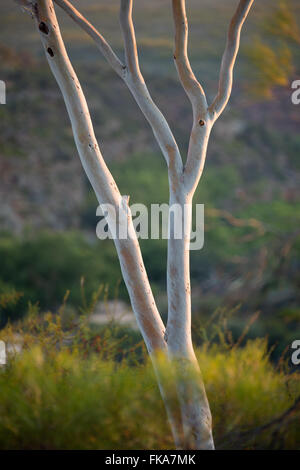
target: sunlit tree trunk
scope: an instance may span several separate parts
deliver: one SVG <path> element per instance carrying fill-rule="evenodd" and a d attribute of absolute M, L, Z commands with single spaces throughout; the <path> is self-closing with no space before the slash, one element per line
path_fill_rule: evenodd
<path fill-rule="evenodd" d="M 125 82 L 150 125 L 167 163 L 170 192 L 170 208 L 175 204 L 182 209 L 180 218 L 184 229 L 181 239 L 175 236 L 175 220 L 169 217 L 168 259 L 167 264 L 168 317 L 166 328 L 157 309 L 147 275 L 129 207 L 129 197 L 122 196 L 104 160 L 95 135 L 87 104 L 79 82 L 67 54 L 60 32 L 52 0 L 18 0 L 21 5 L 31 11 L 36 23 L 51 70 L 62 93 L 71 123 L 75 142 L 83 166 L 100 204 L 108 204 L 115 209 L 107 217 L 108 226 L 113 227 L 117 218 L 122 217 L 128 221 L 128 237 L 124 239 L 118 238 L 114 240 L 124 279 L 136 319 L 154 366 L 159 386 L 166 408 L 176 447 L 184 449 L 214 449 L 211 414 L 200 370 L 192 344 L 191 330 L 190 239 L 193 196 L 202 174 L 210 132 L 214 123 L 225 107 L 231 94 L 233 69 L 239 46 L 241 28 L 254 0 L 241 0 L 231 21 L 221 66 L 218 92 L 212 104 L 208 105 L 203 88 L 196 78 L 189 63 L 187 47 L 188 41 L 188 25 L 185 8 L 185 0 L 172 0 L 175 35 L 174 59 L 181 83 L 191 102 L 193 114 L 193 123 L 187 157 L 184 165 L 175 139 L 166 120 L 152 99 L 140 70 L 135 34 L 132 18 L 132 0 L 120 0 L 120 22 L 124 40 L 125 62 L 121 61 L 98 30 L 66 0 L 54 0 L 57 4 L 67 12 L 75 22 L 91 36 L 106 59 L 115 71 Z M 170 395 L 170 385 L 160 366 L 160 357 L 177 372 L 174 376 L 177 399 L 177 404 Z"/>

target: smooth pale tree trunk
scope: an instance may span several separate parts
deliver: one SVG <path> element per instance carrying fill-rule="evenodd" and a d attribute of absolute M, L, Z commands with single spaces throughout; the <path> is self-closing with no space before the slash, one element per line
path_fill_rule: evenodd
<path fill-rule="evenodd" d="M 184 448 L 213 449 L 212 424 L 211 414 L 199 366 L 193 348 L 191 333 L 191 300 L 190 277 L 190 239 L 192 212 L 191 198 L 187 198 L 184 194 L 177 197 L 170 195 L 170 207 L 177 203 L 182 209 L 182 225 L 184 229 L 184 236 L 180 239 L 175 238 L 175 230 L 170 217 L 169 223 L 170 231 L 168 247 L 168 275 L 167 279 L 168 299 L 168 319 L 165 336 L 167 342 L 169 356 L 176 369 L 177 389 L 180 405 L 183 430 Z"/>
<path fill-rule="evenodd" d="M 29 9 L 35 20 L 49 65 L 62 93 L 70 119 L 75 142 L 82 164 L 100 204 L 109 205 L 115 209 L 107 214 L 108 226 L 112 229 L 121 217 L 128 222 L 128 236 L 125 240 L 117 237 L 114 241 L 123 276 L 137 322 L 152 360 L 158 383 L 165 405 L 175 444 L 178 449 L 214 449 L 211 414 L 200 370 L 192 344 L 191 327 L 190 246 L 193 196 L 203 171 L 211 128 L 225 107 L 231 94 L 233 69 L 239 46 L 240 31 L 254 0 L 240 0 L 229 27 L 226 46 L 221 65 L 218 93 L 212 104 L 208 106 L 204 91 L 192 71 L 187 54 L 188 28 L 184 0 L 172 0 L 175 35 L 175 46 L 174 59 L 181 83 L 191 102 L 193 114 L 193 123 L 186 161 L 184 165 L 175 139 L 166 120 L 152 99 L 140 70 L 132 14 L 133 0 L 120 0 L 120 22 L 124 40 L 125 62 L 121 61 L 98 30 L 81 15 L 68 0 L 54 0 L 82 28 L 89 34 L 110 65 L 126 84 L 151 127 L 167 164 L 170 190 L 170 207 L 177 204 L 181 209 L 180 220 L 184 229 L 183 237 L 177 238 L 175 223 L 170 211 L 167 270 L 168 318 L 166 329 L 158 311 L 148 278 L 131 216 L 128 196 L 122 196 L 104 160 L 95 136 L 87 104 L 78 79 L 68 57 L 60 32 L 52 0 L 16 0 L 24 7 Z M 164 370 L 165 365 L 173 374 L 167 375 Z M 174 387 L 177 393 L 174 401 Z"/>

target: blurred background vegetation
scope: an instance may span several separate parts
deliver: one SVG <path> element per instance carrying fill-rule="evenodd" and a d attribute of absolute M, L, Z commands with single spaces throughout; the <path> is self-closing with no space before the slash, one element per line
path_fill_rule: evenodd
<path fill-rule="evenodd" d="M 220 442 L 225 439 L 236 416 L 236 425 L 260 426 L 292 404 L 284 385 L 287 377 L 274 372 L 284 354 L 289 358 L 291 341 L 300 338 L 300 298 L 299 291 L 300 217 L 299 186 L 300 118 L 299 107 L 291 103 L 291 84 L 300 74 L 299 1 L 266 0 L 255 4 L 243 31 L 241 48 L 236 67 L 233 93 L 227 111 L 216 124 L 211 137 L 205 170 L 194 201 L 205 205 L 205 242 L 202 250 L 191 252 L 194 340 L 199 348 L 201 362 L 218 427 L 222 425 L 221 413 L 231 407 L 220 435 Z M 80 316 L 82 301 L 82 278 L 88 304 L 100 285 L 105 286 L 106 298 L 128 301 L 113 243 L 96 239 L 97 203 L 79 162 L 65 108 L 59 91 L 46 62 L 32 20 L 12 2 L 1 2 L 1 32 L 0 37 L 1 79 L 6 82 L 8 103 L 0 109 L 0 327 L 20 320 L 38 305 L 39 312 L 58 311 L 68 290 L 68 315 Z M 130 194 L 131 202 L 149 204 L 168 202 L 168 185 L 165 164 L 149 128 L 125 86 L 111 70 L 87 36 L 57 9 L 66 45 L 87 97 L 97 136 L 105 158 L 123 194 Z M 178 82 L 173 62 L 172 43 L 173 32 L 169 0 L 138 0 L 135 7 L 135 19 L 141 66 L 153 97 L 167 117 L 185 155 L 192 120 L 190 106 Z M 237 1 L 202 0 L 200 9 L 198 0 L 190 0 L 187 7 L 190 20 L 190 56 L 194 70 L 212 100 L 217 88 L 218 71 L 228 23 Z M 89 366 L 76 361 L 72 351 L 66 351 L 49 361 L 47 381 L 39 383 L 40 394 L 44 394 L 57 367 L 61 371 L 65 361 L 78 372 L 72 384 L 71 374 L 62 375 L 58 388 L 73 387 L 79 392 L 81 382 L 91 381 L 92 392 L 88 408 L 97 397 L 99 383 L 92 377 L 94 368 L 112 366 L 92 359 Z M 122 55 L 122 46 L 118 20 L 118 0 L 74 2 Z M 145 262 L 158 304 L 165 319 L 167 310 L 165 269 L 166 261 L 166 240 L 146 240 L 141 242 Z M 24 376 L 23 386 L 15 392 L 19 399 L 27 380 L 38 380 L 45 350 L 30 350 L 9 370 L 11 385 Z M 242 353 L 223 348 L 220 334 L 215 336 L 214 349 L 205 349 L 207 338 L 203 333 L 220 315 L 226 319 L 226 329 L 233 342 L 244 348 Z M 128 448 L 144 445 L 136 440 L 134 429 L 116 429 L 116 436 L 85 437 L 86 448 L 114 446 L 129 433 Z M 32 440 L 22 444 L 17 435 L 24 424 L 8 422 L 12 433 L 4 440 L 4 428 L 0 429 L 0 439 L 6 447 L 39 445 Z M 156 437 L 164 447 L 170 446 L 149 425 L 147 446 L 156 446 Z M 295 432 L 289 441 L 260 441 L 271 447 L 295 446 Z M 260 422 L 259 411 L 253 411 L 253 421 L 247 394 L 266 413 Z M 136 392 L 136 408 L 127 411 L 138 416 L 143 385 Z M 53 442 L 49 436 L 49 447 L 70 446 L 71 442 Z M 49 418 L 50 406 L 37 424 L 42 427 Z M 107 406 L 103 419 L 116 424 Z M 139 344 L 140 336 L 131 330 L 132 345 Z M 149 412 L 161 420 L 157 402 Z M 148 384 L 150 371 L 142 369 L 143 384 Z M 126 387 L 119 397 L 121 409 L 127 398 Z M 33 370 L 22 376 L 30 357 Z M 249 372 L 249 382 L 243 382 L 243 367 Z M 117 379 L 117 390 L 122 390 L 122 373 Z M 150 386 L 149 399 L 154 403 L 156 394 Z M 262 384 L 264 374 L 270 374 L 270 382 Z M 83 411 L 78 409 L 77 419 L 85 419 Z M 224 388 L 226 376 L 234 382 Z M 246 346 L 245 329 L 252 342 Z M 51 400 L 59 400 L 57 388 Z M 221 388 L 223 399 L 215 402 Z M 246 416 L 234 415 L 239 408 Z M 269 399 L 278 393 L 278 401 Z M 79 446 L 81 429 L 78 438 L 74 445 Z M 101 416 L 93 415 L 95 423 Z M 102 390 L 109 395 L 109 387 Z M 69 410 L 77 399 L 75 395 Z"/>
<path fill-rule="evenodd" d="M 152 366 L 140 335 L 113 322 L 103 327 L 91 327 L 89 321 L 92 304 L 83 310 L 79 318 L 73 319 L 64 304 L 57 314 L 47 313 L 43 315 L 31 305 L 26 319 L 2 330 L 2 337 L 9 346 L 8 365 L 0 372 L 0 441 L 2 449 L 172 449 L 174 445 Z M 198 332 L 202 337 L 201 345 L 196 351 L 202 370 L 208 396 L 211 404 L 214 424 L 214 437 L 217 449 L 296 449 L 299 444 L 300 420 L 300 387 L 299 374 L 291 374 L 283 359 L 274 367 L 270 360 L 267 344 L 265 339 L 247 340 L 241 350 L 239 342 L 233 342 L 230 333 L 223 321 L 222 315 L 217 315 L 212 329 L 207 326 Z M 163 374 L 167 374 L 171 394 L 176 394 L 169 365 L 159 362 Z M 21 355 L 15 352 L 17 347 L 24 349 Z"/>

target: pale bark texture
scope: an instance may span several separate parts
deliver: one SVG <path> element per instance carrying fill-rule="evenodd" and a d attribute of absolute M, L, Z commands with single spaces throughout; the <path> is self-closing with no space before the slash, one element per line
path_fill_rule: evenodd
<path fill-rule="evenodd" d="M 120 0 L 120 22 L 124 40 L 125 58 L 124 62 L 117 56 L 100 32 L 66 0 L 54 0 L 73 20 L 89 34 L 107 61 L 128 87 L 149 124 L 166 160 L 169 180 L 170 205 L 177 204 L 182 208 L 184 233 L 180 239 L 175 237 L 174 220 L 169 216 L 169 232 L 167 270 L 168 316 L 166 328 L 159 314 L 149 282 L 132 220 L 127 196 L 122 196 L 104 160 L 95 136 L 87 104 L 79 82 L 67 54 L 60 32 L 52 0 L 21 1 L 21 4 L 30 9 L 35 20 L 50 68 L 62 93 L 71 123 L 75 142 L 83 166 L 100 204 L 109 204 L 113 206 L 117 217 L 124 217 L 128 221 L 129 235 L 126 239 L 116 238 L 115 244 L 123 276 L 130 298 L 132 307 L 155 369 L 159 386 L 166 408 L 176 447 L 180 449 L 214 449 L 211 414 L 199 366 L 193 349 L 191 333 L 191 301 L 189 253 L 193 195 L 202 175 L 211 128 L 224 109 L 231 95 L 233 69 L 239 47 L 241 29 L 254 0 L 240 0 L 229 27 L 226 45 L 221 65 L 218 92 L 212 104 L 208 105 L 204 90 L 192 71 L 188 56 L 188 24 L 184 0 L 171 0 L 175 33 L 174 59 L 180 81 L 191 103 L 193 116 L 193 122 L 187 156 L 184 165 L 175 139 L 165 118 L 151 98 L 140 69 L 132 14 L 133 0 Z M 158 365 L 160 356 L 176 370 L 175 379 L 178 404 L 169 396 L 170 384 Z M 113 226 L 115 216 L 112 212 L 107 218 L 109 226 Z"/>

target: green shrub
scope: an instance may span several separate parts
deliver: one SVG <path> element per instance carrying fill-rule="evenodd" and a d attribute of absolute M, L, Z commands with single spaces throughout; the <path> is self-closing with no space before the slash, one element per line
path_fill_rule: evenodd
<path fill-rule="evenodd" d="M 7 367 L 0 371 L 0 449 L 162 449 L 173 448 L 173 443 L 165 412 L 151 365 L 143 348 L 137 353 L 131 342 L 128 349 L 121 344 L 122 336 L 119 329 L 111 325 L 96 333 L 89 326 L 86 315 L 68 325 L 63 320 L 63 307 L 59 315 L 48 314 L 42 317 L 33 309 L 22 324 L 6 327 L 1 333 L 1 339 L 10 342 L 22 338 L 23 353 L 9 356 Z M 220 344 L 209 345 L 207 340 L 197 352 L 213 414 L 215 442 L 218 448 L 250 449 L 259 448 L 296 449 L 299 445 L 300 429 L 298 412 L 284 414 L 294 403 L 300 392 L 299 374 L 276 370 L 269 360 L 265 340 L 251 340 L 242 348 Z M 124 351 L 123 359 L 119 357 L 120 348 Z"/>
<path fill-rule="evenodd" d="M 7 317 L 14 319 L 25 313 L 29 301 L 33 303 L 38 302 L 42 309 L 56 308 L 61 303 L 66 291 L 70 290 L 69 302 L 73 305 L 81 305 L 82 297 L 80 286 L 81 277 L 85 279 L 85 288 L 87 299 L 91 298 L 93 292 L 98 288 L 99 284 L 108 284 L 111 288 L 110 294 L 114 296 L 114 288 L 121 276 L 119 265 L 112 242 L 108 240 L 90 244 L 81 234 L 73 232 L 58 233 L 45 231 L 40 233 L 22 238 L 7 236 L 0 237 L 0 294 L 6 292 L 8 287 L 22 293 L 22 303 L 18 304 L 18 310 L 8 312 Z M 120 294 L 124 296 L 126 290 L 122 287 Z"/>
<path fill-rule="evenodd" d="M 198 358 L 201 366 L 214 419 L 214 429 L 217 447 L 222 448 L 246 448 L 251 449 L 282 448 L 297 449 L 300 443 L 300 426 L 299 422 L 300 408 L 298 406 L 298 416 L 294 416 L 292 420 L 281 420 L 274 425 L 267 426 L 265 431 L 261 428 L 276 418 L 282 416 L 287 409 L 293 406 L 296 398 L 300 396 L 300 375 L 290 376 L 276 369 L 271 365 L 267 351 L 267 341 L 263 339 L 249 340 L 244 348 L 223 349 L 218 345 L 213 345 L 210 349 L 203 348 L 198 351 Z"/>

